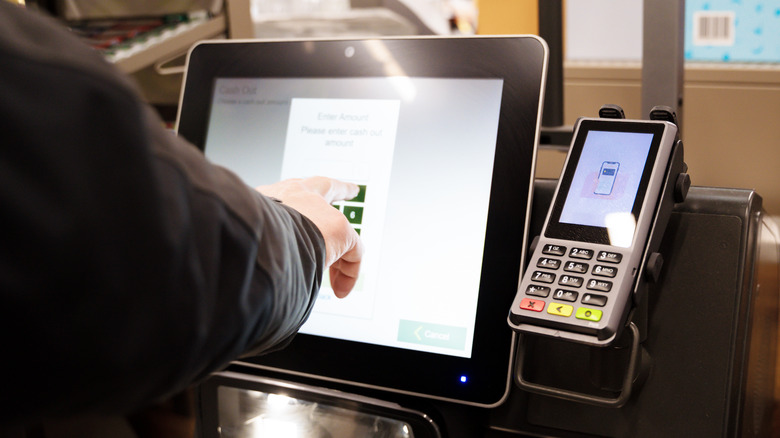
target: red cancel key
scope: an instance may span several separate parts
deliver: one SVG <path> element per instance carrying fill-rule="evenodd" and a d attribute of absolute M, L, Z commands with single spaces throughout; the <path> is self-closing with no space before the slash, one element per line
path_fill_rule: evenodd
<path fill-rule="evenodd" d="M 545 305 L 544 301 L 526 298 L 521 301 L 520 306 L 521 309 L 529 310 L 538 312 L 542 311 Z"/>

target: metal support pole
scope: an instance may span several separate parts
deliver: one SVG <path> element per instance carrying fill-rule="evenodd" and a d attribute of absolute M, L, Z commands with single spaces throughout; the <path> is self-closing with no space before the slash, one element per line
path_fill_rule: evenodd
<path fill-rule="evenodd" d="M 549 48 L 549 57 L 547 77 L 547 84 L 544 99 L 544 109 L 542 119 L 542 126 L 553 127 L 563 125 L 563 13 L 562 0 L 538 0 L 539 34 L 547 43 Z"/>
<path fill-rule="evenodd" d="M 650 110 L 657 105 L 663 105 L 671 107 L 676 113 L 680 127 L 683 123 L 682 111 L 683 107 L 684 51 L 684 30 L 685 0 L 644 0 L 643 11 L 642 102 L 642 118 L 649 118 Z"/>

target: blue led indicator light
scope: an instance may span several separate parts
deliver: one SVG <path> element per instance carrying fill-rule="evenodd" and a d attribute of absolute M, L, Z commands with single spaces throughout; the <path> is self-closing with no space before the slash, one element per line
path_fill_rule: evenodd
<path fill-rule="evenodd" d="M 468 379 L 467 380 L 467 376 L 463 375 L 460 378 L 460 382 L 462 383 L 466 383 Z"/>

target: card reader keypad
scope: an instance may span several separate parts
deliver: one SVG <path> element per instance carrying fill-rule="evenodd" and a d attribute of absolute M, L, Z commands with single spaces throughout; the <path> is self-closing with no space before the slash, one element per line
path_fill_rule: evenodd
<path fill-rule="evenodd" d="M 534 265 L 537 269 L 531 274 L 531 283 L 526 287 L 525 294 L 530 298 L 523 300 L 526 305 L 533 304 L 529 310 L 539 312 L 543 310 L 539 307 L 546 305 L 547 313 L 562 317 L 572 317 L 583 320 L 597 322 L 601 319 L 603 312 L 596 308 L 606 306 L 613 283 L 609 280 L 616 277 L 623 257 L 620 253 L 608 251 L 595 251 L 590 249 L 550 244 L 546 244 L 541 250 L 541 256 L 537 258 Z"/>

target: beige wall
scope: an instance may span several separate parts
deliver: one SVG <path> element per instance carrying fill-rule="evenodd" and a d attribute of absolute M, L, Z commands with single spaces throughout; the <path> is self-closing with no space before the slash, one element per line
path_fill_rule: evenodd
<path fill-rule="evenodd" d="M 475 4 L 479 11 L 477 33 L 484 35 L 515 34 L 538 34 L 538 0 L 475 0 Z"/>
<path fill-rule="evenodd" d="M 686 66 L 682 123 L 682 136 L 685 146 L 685 156 L 694 185 L 743 188 L 754 188 L 763 199 L 765 208 L 771 215 L 780 215 L 780 66 L 724 66 L 695 64 Z M 578 116 L 596 116 L 601 104 L 610 103 L 621 105 L 629 118 L 647 118 L 640 113 L 641 99 L 641 67 L 637 64 L 602 64 L 566 63 L 564 74 L 564 119 L 566 124 L 573 124 Z M 538 176 L 558 176 L 563 159 L 562 152 L 542 151 L 539 158 Z"/>

